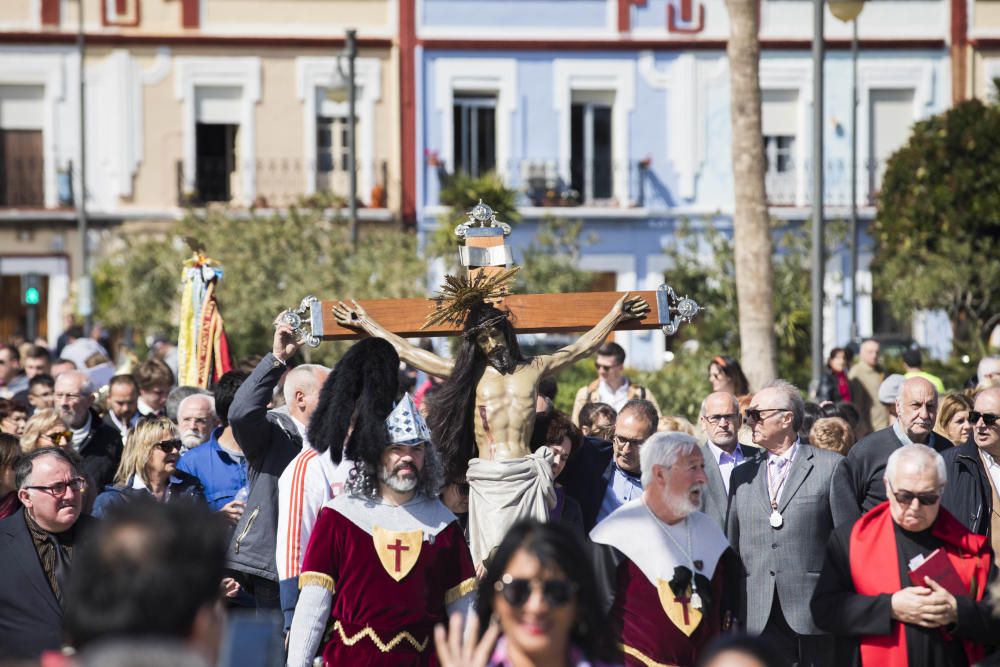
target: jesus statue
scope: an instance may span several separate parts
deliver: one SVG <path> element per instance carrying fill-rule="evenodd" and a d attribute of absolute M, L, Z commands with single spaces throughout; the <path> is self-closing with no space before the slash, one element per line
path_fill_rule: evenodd
<path fill-rule="evenodd" d="M 333 311 L 338 324 L 391 342 L 405 363 L 446 380 L 430 399 L 428 419 L 434 441 L 444 460 L 446 481 L 459 482 L 464 478 L 470 486 L 469 525 L 472 557 L 477 566 L 485 563 L 515 520 L 530 517 L 545 521 L 555 501 L 551 451 L 544 447 L 532 454 L 529 442 L 535 419 L 536 397 L 539 381 L 592 354 L 621 322 L 646 316 L 650 305 L 642 298 L 624 294 L 601 321 L 573 343 L 549 355 L 523 357 L 508 313 L 479 298 L 467 310 L 462 326 L 462 340 L 454 359 L 446 359 L 417 347 L 378 324 L 359 304 L 338 302 Z"/>

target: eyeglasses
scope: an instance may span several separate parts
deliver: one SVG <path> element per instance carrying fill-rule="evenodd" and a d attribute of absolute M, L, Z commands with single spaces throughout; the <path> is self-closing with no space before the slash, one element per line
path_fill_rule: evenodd
<path fill-rule="evenodd" d="M 918 500 L 919 504 L 923 506 L 928 506 L 936 504 L 941 498 L 940 493 L 914 493 L 910 491 L 903 490 L 897 491 L 892 487 L 891 483 L 887 482 L 890 489 L 897 502 L 904 506 L 910 506 L 914 499 Z"/>
<path fill-rule="evenodd" d="M 620 447 L 624 447 L 625 445 L 629 445 L 633 448 L 638 449 L 646 440 L 642 438 L 625 438 L 618 435 L 614 435 L 612 441 L 615 446 Z"/>
<path fill-rule="evenodd" d="M 782 412 L 790 412 L 790 410 L 782 408 L 766 409 L 754 409 L 752 408 L 745 411 L 745 419 L 749 422 L 761 422 L 766 420 L 770 415 L 766 416 L 762 416 L 762 413 L 769 412 L 775 413 Z"/>
<path fill-rule="evenodd" d="M 55 445 L 60 446 L 64 441 L 68 443 L 72 437 L 72 432 L 67 430 L 59 432 L 43 434 L 43 437 L 47 438 L 52 441 Z"/>
<path fill-rule="evenodd" d="M 711 424 L 716 425 L 723 420 L 733 423 L 737 422 L 739 419 L 739 413 L 731 413 L 729 414 L 725 414 L 705 415 L 705 419 Z"/>
<path fill-rule="evenodd" d="M 1000 415 L 989 413 L 984 413 L 976 411 L 970 411 L 968 416 L 969 422 L 972 425 L 977 424 L 981 418 L 985 426 L 991 427 L 997 423 L 998 419 L 1000 419 Z"/>
<path fill-rule="evenodd" d="M 505 574 L 494 585 L 495 591 L 501 594 L 506 602 L 514 607 L 522 607 L 530 598 L 533 591 L 537 588 L 541 589 L 544 601 L 550 607 L 561 607 L 569 603 L 576 594 L 578 586 L 574 583 L 564 579 L 548 579 L 544 580 L 536 579 L 514 578 L 509 574 Z"/>
<path fill-rule="evenodd" d="M 158 442 L 154 444 L 155 448 L 159 449 L 165 453 L 171 453 L 169 452 L 180 450 L 182 443 L 180 439 L 171 439 Z"/>
<path fill-rule="evenodd" d="M 597 363 L 595 361 L 595 366 L 599 372 L 600 370 L 609 371 L 621 365 L 617 363 L 609 365 Z"/>
<path fill-rule="evenodd" d="M 55 498 L 62 498 L 66 493 L 69 488 L 76 492 L 82 492 L 86 487 L 86 480 L 82 477 L 75 477 L 66 482 L 58 482 L 54 484 L 46 486 L 26 486 L 22 488 L 43 491 Z"/>

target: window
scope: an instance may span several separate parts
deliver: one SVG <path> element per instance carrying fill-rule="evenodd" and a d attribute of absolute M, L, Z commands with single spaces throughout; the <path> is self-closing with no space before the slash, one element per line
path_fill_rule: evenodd
<path fill-rule="evenodd" d="M 887 160 L 908 138 L 913 118 L 914 89 L 872 89 L 869 94 L 869 150 L 868 161 L 869 197 L 872 201 L 879 191 Z"/>
<path fill-rule="evenodd" d="M 570 137 L 571 141 L 570 164 L 571 188 L 580 194 L 582 201 L 586 203 L 611 199 L 613 195 L 612 123 L 613 93 L 595 92 L 574 92 L 571 108 L 571 120 Z"/>
<path fill-rule="evenodd" d="M 762 128 L 764 144 L 765 172 L 765 183 L 769 203 L 777 205 L 796 204 L 797 192 L 796 139 L 797 131 L 797 92 L 793 90 L 764 90 L 762 94 Z"/>
<path fill-rule="evenodd" d="M 456 94 L 453 103 L 453 164 L 455 173 L 460 171 L 474 177 L 478 177 L 488 172 L 496 170 L 496 97 L 487 95 L 465 94 Z"/>
<path fill-rule="evenodd" d="M 43 86 L 12 85 L 14 86 L 0 86 L 0 206 L 20 206 L 39 207 L 44 206 L 44 171 L 42 119 L 43 115 Z"/>
<path fill-rule="evenodd" d="M 228 202 L 235 197 L 233 176 L 240 166 L 237 151 L 237 137 L 242 116 L 242 88 L 230 86 L 206 86 L 196 88 L 197 118 L 195 129 L 195 185 L 198 201 L 203 202 Z"/>

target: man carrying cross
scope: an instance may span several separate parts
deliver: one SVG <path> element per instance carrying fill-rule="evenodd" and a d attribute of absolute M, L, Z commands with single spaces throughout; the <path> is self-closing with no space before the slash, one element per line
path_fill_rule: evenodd
<path fill-rule="evenodd" d="M 552 354 L 533 357 L 522 357 L 508 313 L 488 303 L 491 289 L 474 280 L 462 284 L 463 295 L 454 298 L 449 308 L 463 323 L 462 340 L 454 359 L 446 359 L 414 346 L 377 323 L 360 305 L 339 303 L 333 310 L 337 323 L 390 341 L 403 361 L 429 374 L 446 379 L 429 404 L 428 420 L 445 463 L 446 481 L 459 483 L 464 477 L 470 485 L 469 532 L 473 559 L 477 566 L 487 560 L 514 521 L 529 517 L 545 521 L 555 501 L 550 452 L 546 446 L 531 454 L 529 443 L 535 417 L 538 381 L 590 355 L 620 323 L 644 316 L 650 309 L 645 299 L 624 294 L 595 326 L 573 343 Z"/>
<path fill-rule="evenodd" d="M 442 622 L 453 612 L 468 612 L 475 583 L 472 561 L 457 519 L 437 498 L 442 480 L 441 467 L 426 424 L 407 393 L 386 420 L 388 442 L 349 440 L 343 455 L 354 462 L 354 469 L 344 489 L 348 492 L 327 503 L 319 514 L 302 565 L 299 583 L 301 589 L 290 629 L 288 666 L 309 667 L 322 646 L 324 665 L 420 666 L 432 664 L 434 649 L 429 640 L 435 624 Z"/>

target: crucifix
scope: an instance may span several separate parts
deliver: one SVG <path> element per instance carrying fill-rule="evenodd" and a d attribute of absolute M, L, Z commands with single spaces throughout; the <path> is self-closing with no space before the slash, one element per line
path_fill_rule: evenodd
<path fill-rule="evenodd" d="M 511 295 L 507 287 L 517 268 L 509 268 L 513 258 L 506 242 L 511 227 L 497 220 L 492 210 L 481 201 L 454 231 L 463 242 L 459 254 L 468 276 L 448 276 L 439 296 L 432 299 L 396 299 L 365 301 L 321 301 L 308 296 L 297 311 L 287 311 L 282 317 L 311 347 L 323 340 L 351 339 L 366 335 L 384 338 L 393 345 L 403 362 L 445 380 L 431 400 L 428 422 L 444 463 L 448 482 L 467 481 L 470 487 L 470 540 L 475 563 L 484 563 L 514 520 L 531 516 L 545 521 L 554 500 L 550 453 L 544 446 L 532 454 L 528 443 L 534 422 L 538 381 L 592 354 L 613 330 L 662 328 L 665 334 L 673 336 L 682 322 L 690 321 L 701 309 L 692 299 L 678 297 L 669 286 L 634 294 L 609 292 L 541 295 Z M 515 333 L 586 331 L 578 340 L 554 353 L 532 357 L 522 356 Z M 444 358 L 410 344 L 407 337 L 462 335 L 462 343 L 453 359 Z"/>

